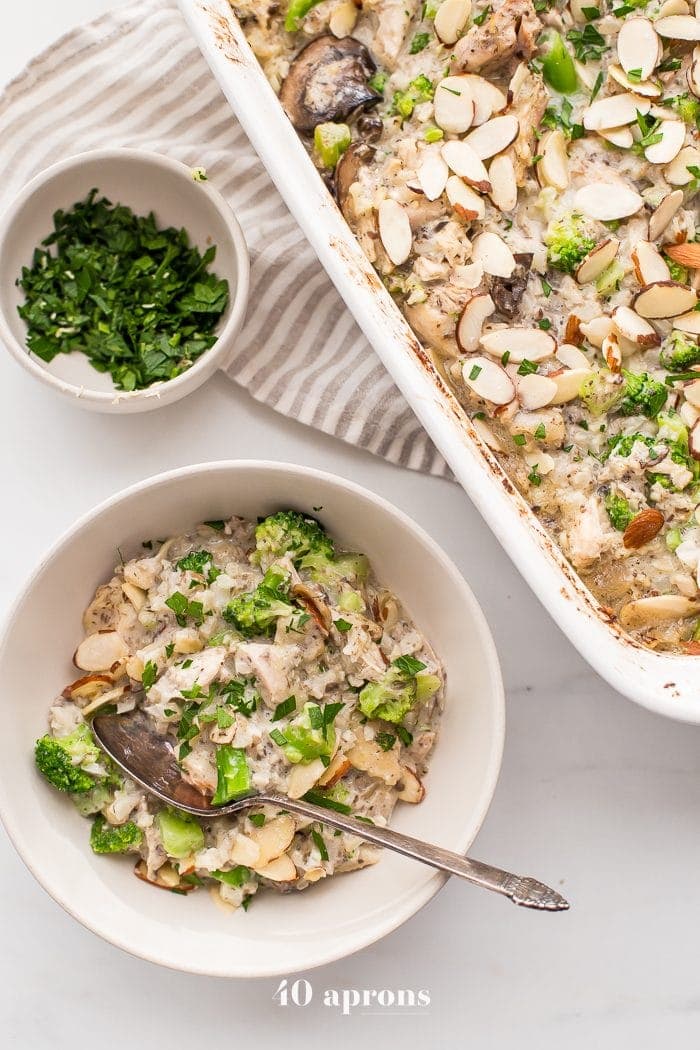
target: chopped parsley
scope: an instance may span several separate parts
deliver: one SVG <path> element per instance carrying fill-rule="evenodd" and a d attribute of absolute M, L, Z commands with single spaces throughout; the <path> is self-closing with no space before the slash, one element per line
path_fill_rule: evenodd
<path fill-rule="evenodd" d="M 589 61 L 599 61 L 605 51 L 610 50 L 604 38 L 590 21 L 581 29 L 571 29 L 567 34 L 567 40 L 574 45 L 574 51 L 576 59 L 585 64 Z"/>
<path fill-rule="evenodd" d="M 176 590 L 169 598 L 165 600 L 165 604 L 175 613 L 177 624 L 183 628 L 186 624 L 188 619 L 192 619 L 196 626 L 201 626 L 204 618 L 203 605 L 200 601 L 191 601 L 184 595 L 180 592 Z"/>
<path fill-rule="evenodd" d="M 273 713 L 271 720 L 272 722 L 278 721 L 296 710 L 296 699 L 294 696 L 290 696 L 285 700 L 278 704 Z"/>
<path fill-rule="evenodd" d="M 517 375 L 524 376 L 538 372 L 538 364 L 527 359 L 524 359 L 520 364 L 517 370 Z"/>
<path fill-rule="evenodd" d="M 84 200 L 54 214 L 54 230 L 35 251 L 31 267 L 24 267 L 17 282 L 26 299 L 17 309 L 28 327 L 26 339 L 29 351 L 47 363 L 58 355 L 82 352 L 98 372 L 109 373 L 117 389 L 130 391 L 175 378 L 191 366 L 216 341 L 215 328 L 229 301 L 229 285 L 208 270 L 217 252 L 213 245 L 202 255 L 190 242 L 185 229 L 158 228 L 154 215 L 137 216 L 128 206 L 113 204 L 93 189 Z"/>
<path fill-rule="evenodd" d="M 474 24 L 480 26 L 484 24 L 489 15 L 491 11 L 491 5 L 487 5 L 485 9 L 478 15 L 474 16 L 472 20 Z"/>
<path fill-rule="evenodd" d="M 150 689 L 157 679 L 158 671 L 157 665 L 153 661 L 148 661 L 145 665 L 142 674 L 141 679 L 143 687 L 146 692 Z"/>

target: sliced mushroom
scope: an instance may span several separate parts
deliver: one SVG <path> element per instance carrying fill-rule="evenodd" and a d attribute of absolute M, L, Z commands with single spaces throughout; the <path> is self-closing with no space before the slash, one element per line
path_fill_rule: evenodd
<path fill-rule="evenodd" d="M 514 257 L 516 265 L 510 277 L 494 277 L 491 286 L 491 296 L 496 307 L 500 313 L 511 319 L 516 316 L 521 299 L 527 287 L 532 258 L 532 253 L 517 253 Z"/>
<path fill-rule="evenodd" d="M 280 91 L 280 100 L 291 122 L 298 131 L 309 133 L 320 123 L 345 119 L 354 111 L 371 107 L 378 103 L 382 96 L 368 85 L 368 80 L 377 68 L 366 46 L 349 36 L 337 40 L 333 35 L 324 35 L 313 40 L 303 48 L 292 62 Z"/>
<path fill-rule="evenodd" d="M 304 584 L 298 583 L 292 587 L 291 594 L 299 600 L 304 606 L 322 633 L 327 636 L 330 630 L 332 622 L 332 616 L 330 608 L 322 598 Z"/>
<path fill-rule="evenodd" d="M 361 167 L 372 160 L 375 154 L 375 150 L 365 142 L 358 141 L 351 144 L 341 157 L 335 169 L 334 182 L 335 195 L 341 210 L 345 214 L 346 204 L 350 188 L 358 180 Z"/>
<path fill-rule="evenodd" d="M 478 347 L 484 323 L 495 311 L 495 304 L 490 294 L 478 294 L 468 300 L 459 318 L 456 328 L 456 338 L 459 349 L 466 353 L 474 352 Z"/>
<path fill-rule="evenodd" d="M 76 666 L 82 670 L 90 672 L 108 671 L 128 657 L 129 649 L 117 631 L 107 630 L 91 634 L 82 641 L 75 652 L 73 660 Z"/>
<path fill-rule="evenodd" d="M 678 282 L 672 281 L 658 281 L 647 286 L 638 293 L 633 301 L 634 311 L 644 318 L 659 319 L 674 317 L 693 309 L 697 302 L 697 295 L 692 289 Z"/>
<path fill-rule="evenodd" d="M 623 627 L 632 629 L 655 626 L 659 624 L 698 615 L 700 608 L 700 602 L 678 595 L 667 594 L 641 598 L 632 601 L 623 606 L 619 615 L 620 622 Z"/>

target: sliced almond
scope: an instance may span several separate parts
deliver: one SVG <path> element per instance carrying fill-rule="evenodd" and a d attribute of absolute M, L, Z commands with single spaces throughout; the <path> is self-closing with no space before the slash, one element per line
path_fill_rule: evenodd
<path fill-rule="evenodd" d="M 577 347 L 581 346 L 584 341 L 584 335 L 581 329 L 581 320 L 577 315 L 572 313 L 567 317 L 564 336 L 565 343 L 570 343 Z"/>
<path fill-rule="evenodd" d="M 503 212 L 510 212 L 517 206 L 518 190 L 516 176 L 513 162 L 510 156 L 504 153 L 493 158 L 488 171 L 489 180 L 491 184 L 490 197 L 496 208 Z"/>
<path fill-rule="evenodd" d="M 607 70 L 609 76 L 617 83 L 628 91 L 646 98 L 654 99 L 659 98 L 662 94 L 662 89 L 660 85 L 654 81 L 646 80 L 638 82 L 630 80 L 621 66 L 612 63 Z"/>
<path fill-rule="evenodd" d="M 584 353 L 576 345 L 565 343 L 561 343 L 558 348 L 555 355 L 557 360 L 568 368 L 573 370 L 582 368 L 588 370 L 590 367 L 589 362 Z"/>
<path fill-rule="evenodd" d="M 597 131 L 601 129 L 621 127 L 636 122 L 638 110 L 643 115 L 648 114 L 651 104 L 649 100 L 640 98 L 629 92 L 609 96 L 592 103 L 583 113 L 583 124 L 586 129 Z"/>
<path fill-rule="evenodd" d="M 693 146 L 686 146 L 680 150 L 673 160 L 668 165 L 664 171 L 664 176 L 667 182 L 674 186 L 686 186 L 694 177 L 687 168 L 700 165 L 700 149 Z"/>
<path fill-rule="evenodd" d="M 615 331 L 611 331 L 603 340 L 601 349 L 603 358 L 610 372 L 617 375 L 621 372 L 622 360 L 622 351 L 620 343 L 620 335 Z"/>
<path fill-rule="evenodd" d="M 636 70 L 640 71 L 640 79 L 645 82 L 651 75 L 657 64 L 659 51 L 659 40 L 653 25 L 647 18 L 641 17 L 627 18 L 621 26 L 617 39 L 617 51 L 619 62 L 626 73 Z"/>
<path fill-rule="evenodd" d="M 521 377 L 517 384 L 517 397 L 525 411 L 531 411 L 542 408 L 551 403 L 557 392 L 557 385 L 551 378 L 534 373 Z"/>
<path fill-rule="evenodd" d="M 693 310 L 682 315 L 674 317 L 673 322 L 673 327 L 678 330 L 686 334 L 700 336 L 700 312 Z"/>
<path fill-rule="evenodd" d="M 392 263 L 397 266 L 405 262 L 411 253 L 412 243 L 412 233 L 408 213 L 401 204 L 391 198 L 385 198 L 378 206 L 379 233 L 382 243 L 387 254 Z"/>
<path fill-rule="evenodd" d="M 146 604 L 147 596 L 145 591 L 131 583 L 127 582 L 122 582 L 122 591 L 125 597 L 133 606 L 138 613 Z"/>
<path fill-rule="evenodd" d="M 340 780 L 351 767 L 349 759 L 344 755 L 338 753 L 331 761 L 328 767 L 318 781 L 319 785 L 324 786 L 332 786 Z"/>
<path fill-rule="evenodd" d="M 515 398 L 515 388 L 513 382 L 505 369 L 490 358 L 479 356 L 472 356 L 463 365 L 463 379 L 467 386 L 479 397 L 498 405 L 508 404 Z"/>
<path fill-rule="evenodd" d="M 634 137 L 630 127 L 622 127 L 603 130 L 599 130 L 598 133 L 604 140 L 621 149 L 630 149 L 634 143 Z"/>
<path fill-rule="evenodd" d="M 687 268 L 696 269 L 700 267 L 700 242 L 686 242 L 680 244 L 670 245 L 664 248 L 667 255 L 674 261 Z"/>
<path fill-rule="evenodd" d="M 663 623 L 698 615 L 700 608 L 700 602 L 678 595 L 665 594 L 637 599 L 626 604 L 620 611 L 619 619 L 622 626 L 630 629 L 654 626 Z"/>
<path fill-rule="evenodd" d="M 655 31 L 660 36 L 666 39 L 688 41 L 700 41 L 700 20 L 690 15 L 674 15 L 657 19 L 654 24 Z"/>
<path fill-rule="evenodd" d="M 537 175 L 541 184 L 551 186 L 560 191 L 565 190 L 569 184 L 569 172 L 567 148 L 567 140 L 561 129 L 556 128 L 546 133 L 540 141 L 539 146 L 539 151 L 541 158 L 537 166 Z"/>
<path fill-rule="evenodd" d="M 295 865 L 288 854 L 283 854 L 263 866 L 256 866 L 254 869 L 258 875 L 271 881 L 278 882 L 294 882 L 298 877 Z"/>
<path fill-rule="evenodd" d="M 287 796 L 293 799 L 299 799 L 309 791 L 323 774 L 326 768 L 320 758 L 305 764 L 298 764 L 293 766 L 288 778 L 287 787 Z"/>
<path fill-rule="evenodd" d="M 401 789 L 397 796 L 399 800 L 414 804 L 420 803 L 423 799 L 425 795 L 425 788 L 415 772 L 408 767 L 403 767 L 403 773 Z"/>
<path fill-rule="evenodd" d="M 695 408 L 700 409 L 700 377 L 696 380 L 692 380 L 684 385 L 683 389 L 683 393 L 687 401 Z"/>
<path fill-rule="evenodd" d="M 264 865 L 283 854 L 291 844 L 295 833 L 295 822 L 289 814 L 281 814 L 259 827 L 254 828 L 249 837 L 255 842 L 260 851 L 259 864 Z"/>
<path fill-rule="evenodd" d="M 461 313 L 456 328 L 456 341 L 461 352 L 470 353 L 478 348 L 484 322 L 495 312 L 495 304 L 489 294 L 479 294 L 469 299 Z"/>
<path fill-rule="evenodd" d="M 236 834 L 236 836 L 230 852 L 230 858 L 233 864 L 237 865 L 254 866 L 260 862 L 260 849 L 257 843 L 251 838 L 243 833 Z"/>
<path fill-rule="evenodd" d="M 478 418 L 472 418 L 471 423 L 479 437 L 490 450 L 498 452 L 503 452 L 503 445 L 493 432 L 486 422 L 482 419 Z"/>
<path fill-rule="evenodd" d="M 586 361 L 586 367 L 570 368 L 554 373 L 550 373 L 549 377 L 554 383 L 556 387 L 556 393 L 549 403 L 556 406 L 567 403 L 578 397 L 583 383 L 593 372 Z"/>
<path fill-rule="evenodd" d="M 678 120 L 665 120 L 659 126 L 657 134 L 661 135 L 661 140 L 645 148 L 645 157 L 650 163 L 659 164 L 669 164 L 679 153 L 685 140 L 686 130 L 685 122 Z"/>
<path fill-rule="evenodd" d="M 352 31 L 356 23 L 359 13 L 358 8 L 352 0 L 347 0 L 334 8 L 329 21 L 329 28 L 335 37 L 341 39 L 349 35 Z"/>
<path fill-rule="evenodd" d="M 526 359 L 535 362 L 541 361 L 553 355 L 556 349 L 556 342 L 553 336 L 543 330 L 514 326 L 490 331 L 481 336 L 480 344 L 486 352 L 500 359 L 508 351 L 510 363 L 520 363 Z"/>
<path fill-rule="evenodd" d="M 509 278 L 515 270 L 517 264 L 512 252 L 503 239 L 498 234 L 488 231 L 478 234 L 473 243 L 472 258 L 477 262 L 481 262 L 485 273 L 496 277 Z"/>
<path fill-rule="evenodd" d="M 644 203 L 642 197 L 630 187 L 623 184 L 615 184 L 600 182 L 593 182 L 586 185 L 575 194 L 575 207 L 589 217 L 603 221 L 612 221 L 628 217 L 636 213 L 642 208 Z"/>
<path fill-rule="evenodd" d="M 94 698 L 90 700 L 82 709 L 82 716 L 86 717 L 105 706 L 119 703 L 130 691 L 130 686 L 126 685 L 121 685 L 99 694 Z"/>
<path fill-rule="evenodd" d="M 616 257 L 621 243 L 613 237 L 599 243 L 586 255 L 578 267 L 575 274 L 578 284 L 585 284 L 595 280 L 613 261 Z"/>
<path fill-rule="evenodd" d="M 452 206 L 465 221 L 482 220 L 485 216 L 485 203 L 476 191 L 469 186 L 458 175 L 452 175 L 447 179 L 446 188 L 447 198 Z"/>
<path fill-rule="evenodd" d="M 523 457 L 525 461 L 531 468 L 536 469 L 539 474 L 544 476 L 552 472 L 555 466 L 555 462 L 552 456 L 540 448 L 535 451 L 525 453 Z"/>
<path fill-rule="evenodd" d="M 139 860 L 134 869 L 134 873 L 139 879 L 159 888 L 167 890 L 171 892 L 176 889 L 180 893 L 188 893 L 195 889 L 194 884 L 182 882 L 179 874 L 171 864 L 164 864 L 153 875 L 149 877 L 147 863 L 143 860 Z"/>
<path fill-rule="evenodd" d="M 440 197 L 444 190 L 449 176 L 449 169 L 441 154 L 437 151 L 431 150 L 425 154 L 416 171 L 417 179 L 422 191 L 428 200 L 433 201 Z"/>
<path fill-rule="evenodd" d="M 438 82 L 434 96 L 434 121 L 445 132 L 456 134 L 464 134 L 473 124 L 475 109 L 468 81 L 465 77 L 457 76 L 449 76 Z"/>
<path fill-rule="evenodd" d="M 664 232 L 683 202 L 684 195 L 682 190 L 674 190 L 665 196 L 656 208 L 652 214 L 649 221 L 649 240 L 656 241 Z"/>
<path fill-rule="evenodd" d="M 472 6 L 471 0 L 443 0 L 434 16 L 434 29 L 439 40 L 444 44 L 451 45 L 457 41 L 469 18 Z"/>
<path fill-rule="evenodd" d="M 401 775 L 401 769 L 398 759 L 398 753 L 396 749 L 383 750 L 375 740 L 368 740 L 360 735 L 351 749 L 347 752 L 347 756 L 354 768 L 366 772 L 382 781 L 389 786 L 393 786 L 399 782 Z"/>
<path fill-rule="evenodd" d="M 508 101 L 507 96 L 497 87 L 485 78 L 475 74 L 466 74 L 462 77 L 468 82 L 475 109 L 473 123 L 475 127 L 481 125 L 495 113 L 499 113 L 506 108 Z"/>
<path fill-rule="evenodd" d="M 612 322 L 618 334 L 634 343 L 638 346 L 646 348 L 660 345 L 660 339 L 654 327 L 635 311 L 626 306 L 619 306 L 613 311 Z"/>
<path fill-rule="evenodd" d="M 485 160 L 493 157 L 507 148 L 518 135 L 519 127 L 518 119 L 511 114 L 491 118 L 468 135 L 465 141 L 469 144 L 480 159 Z"/>
<path fill-rule="evenodd" d="M 657 17 L 666 17 L 680 14 L 685 15 L 690 14 L 690 7 L 686 0 L 664 0 L 657 13 Z M 697 18 L 697 10 L 696 15 Z"/>
<path fill-rule="evenodd" d="M 654 508 L 645 508 L 630 521 L 623 534 L 623 544 L 626 549 L 637 550 L 649 543 L 662 529 L 665 520 L 662 512 Z"/>
<path fill-rule="evenodd" d="M 645 285 L 658 281 L 665 281 L 670 279 L 670 272 L 668 266 L 654 244 L 649 241 L 640 241 L 633 248 L 630 254 L 634 267 L 636 278 L 640 284 Z"/>
<path fill-rule="evenodd" d="M 597 348 L 601 348 L 603 344 L 603 340 L 609 335 L 613 328 L 613 323 L 611 318 L 607 316 L 601 316 L 585 322 L 581 322 L 580 329 L 588 342 L 593 346 Z"/>
<path fill-rule="evenodd" d="M 103 692 L 109 686 L 113 685 L 113 680 L 111 676 L 106 674 L 92 674 L 79 678 L 63 689 L 62 696 L 67 699 L 71 699 L 75 701 L 83 699 L 90 700 Z"/>
<path fill-rule="evenodd" d="M 700 48 L 696 47 L 693 51 L 692 60 L 687 70 L 686 77 L 689 89 L 696 97 L 700 97 Z"/>
<path fill-rule="evenodd" d="M 673 317 L 693 309 L 697 302 L 697 295 L 692 289 L 678 282 L 670 281 L 659 281 L 645 287 L 633 300 L 633 306 L 636 313 L 645 318 L 654 318 L 658 319 Z"/>
<path fill-rule="evenodd" d="M 486 193 L 490 192 L 491 186 L 486 169 L 482 161 L 466 141 L 453 140 L 444 144 L 441 151 L 444 159 L 452 171 L 471 185 Z"/>
<path fill-rule="evenodd" d="M 108 630 L 91 634 L 82 641 L 75 652 L 73 660 L 75 665 L 82 670 L 90 672 L 108 671 L 128 657 L 129 651 L 124 641 L 116 631 Z"/>
<path fill-rule="evenodd" d="M 453 272 L 455 283 L 469 290 L 473 290 L 478 288 L 482 282 L 483 278 L 483 266 L 479 263 L 468 263 L 455 267 Z"/>

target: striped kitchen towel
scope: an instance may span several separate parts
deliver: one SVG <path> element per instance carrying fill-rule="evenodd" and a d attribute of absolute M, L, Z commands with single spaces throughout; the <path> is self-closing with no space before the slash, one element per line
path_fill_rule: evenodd
<path fill-rule="evenodd" d="M 202 166 L 236 211 L 250 247 L 252 264 L 250 305 L 247 323 L 228 371 L 230 378 L 274 410 L 406 467 L 448 477 L 448 469 L 356 325 L 260 163 L 227 104 L 172 0 L 137 0 L 67 34 L 35 60 L 6 89 L 0 100 L 0 139 L 4 161 L 0 197 L 0 211 L 32 176 L 55 161 L 82 151 L 109 146 L 126 146 L 160 151 L 193 166 Z"/>

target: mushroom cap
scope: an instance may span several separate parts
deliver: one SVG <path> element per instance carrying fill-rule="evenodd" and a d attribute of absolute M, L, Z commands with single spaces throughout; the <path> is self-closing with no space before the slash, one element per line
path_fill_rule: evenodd
<path fill-rule="evenodd" d="M 357 181 L 361 166 L 373 158 L 375 151 L 373 147 L 363 140 L 355 140 L 342 155 L 335 169 L 334 184 L 336 198 L 340 207 L 343 211 L 351 185 Z"/>
<path fill-rule="evenodd" d="M 380 102 L 381 95 L 368 85 L 367 80 L 376 71 L 376 65 L 367 48 L 352 37 L 337 39 L 333 36 L 325 35 L 313 40 L 301 50 L 292 63 L 280 92 L 280 100 L 289 118 L 297 131 L 310 133 L 319 123 L 344 119 L 359 108 L 368 108 Z"/>

